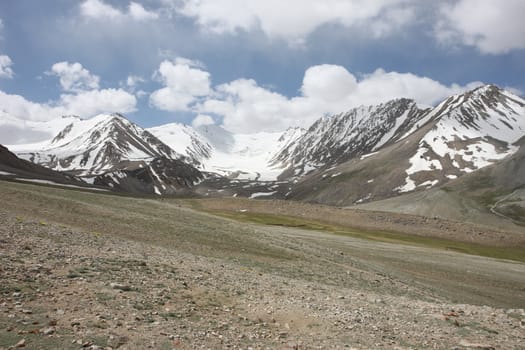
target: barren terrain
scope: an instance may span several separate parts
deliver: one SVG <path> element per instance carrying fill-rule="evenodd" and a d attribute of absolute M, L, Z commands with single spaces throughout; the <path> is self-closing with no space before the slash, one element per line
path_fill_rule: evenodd
<path fill-rule="evenodd" d="M 524 349 L 525 338 L 525 264 L 516 260 L 497 259 L 458 252 L 421 241 L 411 242 L 377 232 L 379 239 L 372 239 L 376 229 L 399 232 L 403 228 L 439 233 L 440 227 L 425 217 L 402 223 L 407 217 L 384 214 L 383 222 L 378 217 L 351 216 L 355 228 L 352 234 L 337 232 L 341 227 L 317 225 L 311 210 L 302 225 L 296 221 L 271 225 L 253 224 L 254 219 L 276 220 L 276 216 L 248 216 L 251 201 L 239 202 L 242 208 L 216 210 L 235 219 L 219 217 L 200 210 L 212 211 L 205 202 L 132 198 L 0 181 L 0 348 L 55 349 L 142 349 L 339 349 Z M 497 249 L 505 249 L 510 244 L 519 245 L 522 236 L 488 229 L 482 246 L 491 247 L 501 236 L 504 241 Z M 458 231 L 476 232 L 480 230 L 451 222 Z M 425 233 L 422 237 L 440 237 Z"/>

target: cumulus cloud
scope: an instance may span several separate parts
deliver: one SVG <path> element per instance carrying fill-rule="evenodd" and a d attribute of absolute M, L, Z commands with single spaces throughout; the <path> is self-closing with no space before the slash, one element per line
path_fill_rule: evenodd
<path fill-rule="evenodd" d="M 12 66 L 12 62 L 9 56 L 5 55 L 0 55 L 0 78 L 12 78 L 14 74 L 14 73 L 11 67 Z"/>
<path fill-rule="evenodd" d="M 130 19 L 140 21 L 153 20 L 158 18 L 158 14 L 152 11 L 147 11 L 140 3 L 134 2 L 130 2 L 126 11 L 121 10 L 110 5 L 101 0 L 85 0 L 80 6 L 80 14 L 86 18 L 95 19 L 100 19 L 121 20 Z"/>
<path fill-rule="evenodd" d="M 194 118 L 192 122 L 192 126 L 196 128 L 200 126 L 211 125 L 215 124 L 215 122 L 213 118 L 211 116 L 207 115 L 199 114 Z"/>
<path fill-rule="evenodd" d="M 300 90 L 301 94 L 290 98 L 260 86 L 253 80 L 241 79 L 217 86 L 214 93 L 194 107 L 196 112 L 221 116 L 225 127 L 231 131 L 245 133 L 261 131 L 281 131 L 290 126 L 300 126 L 307 127 L 317 119 L 323 115 L 340 113 L 361 105 L 372 105 L 403 97 L 412 98 L 422 105 L 432 105 L 451 95 L 471 89 L 482 83 L 476 82 L 462 86 L 455 84 L 448 86 L 426 77 L 421 77 L 410 73 L 388 72 L 380 69 L 359 79 L 343 67 L 335 65 L 317 65 L 306 70 Z"/>
<path fill-rule="evenodd" d="M 409 0 L 328 0 L 323 1 L 311 0 L 290 0 L 286 1 L 278 0 L 255 1 L 231 0 L 185 0 L 182 5 L 177 8 L 177 13 L 193 18 L 203 29 L 218 33 L 233 33 L 239 30 L 250 31 L 258 28 L 270 37 L 277 37 L 296 42 L 300 42 L 317 28 L 328 23 L 337 23 L 347 27 L 357 26 L 365 27 L 373 23 L 374 27 L 373 34 L 377 36 L 384 36 L 413 20 L 413 13 L 411 9 L 413 1 Z"/>
<path fill-rule="evenodd" d="M 2 110 L 11 115 L 24 120 L 46 121 L 66 115 L 78 115 L 85 118 L 91 117 L 101 113 L 110 113 L 114 112 L 127 113 L 135 111 L 136 107 L 136 97 L 120 89 L 104 89 L 87 91 L 74 94 L 62 94 L 58 100 L 45 103 L 38 103 L 30 101 L 19 95 L 11 94 L 0 91 L 0 105 Z"/>
<path fill-rule="evenodd" d="M 441 5 L 441 18 L 435 26 L 435 36 L 441 42 L 447 44 L 455 44 L 460 43 L 477 47 L 482 53 L 501 54 L 513 50 L 525 48 L 525 25 L 523 25 L 523 15 L 525 11 L 525 2 L 521 0 L 507 0 L 503 1 L 483 0 L 460 0 L 454 3 Z"/>
<path fill-rule="evenodd" d="M 105 89 L 99 89 L 99 77 L 92 74 L 79 63 L 60 62 L 53 65 L 50 71 L 45 74 L 56 76 L 60 79 L 61 88 L 65 91 L 57 100 L 41 103 L 30 101 L 19 95 L 10 94 L 0 91 L 0 107 L 4 112 L 21 119 L 27 120 L 46 121 L 66 115 L 77 115 L 86 118 L 102 113 L 110 113 L 114 112 L 127 113 L 135 111 L 137 102 L 136 97 L 122 89 L 109 88 Z"/>
<path fill-rule="evenodd" d="M 46 73 L 49 75 L 55 75 L 59 77 L 61 86 L 64 91 L 75 92 L 91 89 L 99 89 L 99 82 L 100 78 L 97 76 L 92 74 L 79 63 L 71 63 L 63 61 L 54 64 L 49 72 Z"/>
<path fill-rule="evenodd" d="M 121 89 L 108 88 L 108 89 L 86 91 L 76 94 L 65 94 L 60 96 L 60 100 L 55 104 L 60 108 L 68 112 L 62 114 L 71 114 L 83 116 L 93 116 L 102 113 L 111 113 L 115 112 L 122 113 L 127 113 L 135 111 L 137 102 L 135 96 Z"/>
<path fill-rule="evenodd" d="M 174 61 L 164 60 L 160 65 L 154 76 L 166 86 L 153 92 L 150 97 L 150 104 L 161 110 L 172 111 L 184 111 L 189 110 L 191 104 L 195 102 L 199 97 L 207 95 L 211 93 L 210 82 L 210 74 L 199 67 L 203 66 L 198 62 L 193 61 L 183 58 L 178 58 Z"/>

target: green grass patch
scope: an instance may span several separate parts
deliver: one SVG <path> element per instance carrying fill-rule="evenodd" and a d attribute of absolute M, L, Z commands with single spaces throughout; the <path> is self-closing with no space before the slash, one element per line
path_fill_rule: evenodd
<path fill-rule="evenodd" d="M 438 238 L 405 234 L 394 232 L 357 230 L 347 227 L 328 224 L 318 221 L 289 216 L 262 213 L 250 212 L 219 211 L 214 210 L 207 213 L 239 221 L 267 225 L 281 226 L 288 227 L 319 231 L 340 235 L 381 242 L 414 245 L 445 250 L 450 250 L 462 253 L 487 257 L 525 262 L 525 246 L 500 247 L 495 247 Z"/>

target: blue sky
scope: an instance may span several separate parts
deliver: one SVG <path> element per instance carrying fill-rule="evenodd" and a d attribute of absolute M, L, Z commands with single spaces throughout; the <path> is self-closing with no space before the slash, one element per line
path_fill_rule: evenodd
<path fill-rule="evenodd" d="M 18 0 L 0 2 L 0 109 L 22 119 L 47 120 L 63 114 L 77 114 L 85 118 L 104 112 L 120 112 L 141 126 L 148 127 L 170 122 L 218 123 L 235 132 L 278 131 L 290 126 L 306 126 L 322 115 L 340 112 L 359 105 L 379 103 L 395 97 L 410 97 L 425 105 L 435 104 L 446 96 L 464 91 L 483 83 L 493 83 L 521 94 L 525 89 L 525 25 L 521 17 L 525 10 L 525 2 L 521 0 L 465 0 L 443 1 L 389 0 L 291 0 L 287 1 L 271 0 L 78 0 Z"/>

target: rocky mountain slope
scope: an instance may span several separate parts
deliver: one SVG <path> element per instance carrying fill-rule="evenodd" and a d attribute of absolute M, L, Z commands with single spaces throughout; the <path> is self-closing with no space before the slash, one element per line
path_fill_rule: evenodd
<path fill-rule="evenodd" d="M 39 144 L 20 145 L 12 146 L 20 157 L 55 170 L 72 172 L 82 176 L 98 175 L 122 167 L 124 163 L 129 163 L 145 161 L 160 157 L 175 159 L 182 157 L 145 130 L 132 123 L 122 116 L 117 114 L 107 115 L 102 114 L 87 120 L 78 120 L 68 125 L 50 140 Z"/>
<path fill-rule="evenodd" d="M 420 122 L 429 111 L 420 109 L 413 100 L 399 99 L 375 106 L 363 106 L 338 115 L 323 117 L 316 121 L 303 135 L 283 149 L 272 158 L 273 163 L 288 169 L 280 176 L 283 178 L 303 175 L 314 169 L 330 167 L 359 156 L 370 153 L 396 141 L 413 129 L 418 127 Z"/>
<path fill-rule="evenodd" d="M 203 176 L 200 172 L 185 162 L 187 158 L 176 152 L 147 131 L 132 123 L 118 113 L 110 115 L 100 115 L 88 120 L 76 119 L 57 134 L 53 139 L 34 144 L 17 145 L 11 146 L 19 156 L 48 168 L 79 176 L 89 183 L 108 186 L 114 189 L 130 192 L 138 193 L 172 194 L 181 189 L 185 189 L 202 180 Z"/>
<path fill-rule="evenodd" d="M 74 176 L 59 172 L 50 169 L 17 157 L 14 153 L 10 152 L 6 147 L 0 145 L 0 178 L 5 179 L 28 182 L 51 185 L 57 185 L 65 187 L 72 187 L 86 189 L 92 189 L 99 190 L 102 188 L 94 188 L 94 186 L 87 184 L 80 179 Z"/>
<path fill-rule="evenodd" d="M 523 232 L 523 226 L 525 222 L 525 146 L 525 136 L 515 144 L 519 149 L 516 153 L 482 169 L 467 174 L 442 186 L 423 191 L 419 191 L 361 205 L 359 208 L 431 216 L 445 217 L 464 222 L 472 222 L 504 228 Z"/>
<path fill-rule="evenodd" d="M 496 87 L 488 85 L 460 95 L 451 97 L 423 115 L 414 126 L 392 143 L 374 152 L 357 157 L 329 169 L 322 169 L 302 178 L 294 187 L 288 198 L 312 201 L 337 205 L 350 205 L 393 197 L 406 192 L 425 190 L 448 183 L 464 175 L 500 161 L 517 152 L 521 146 L 519 140 L 525 136 L 525 101 L 519 97 Z"/>

